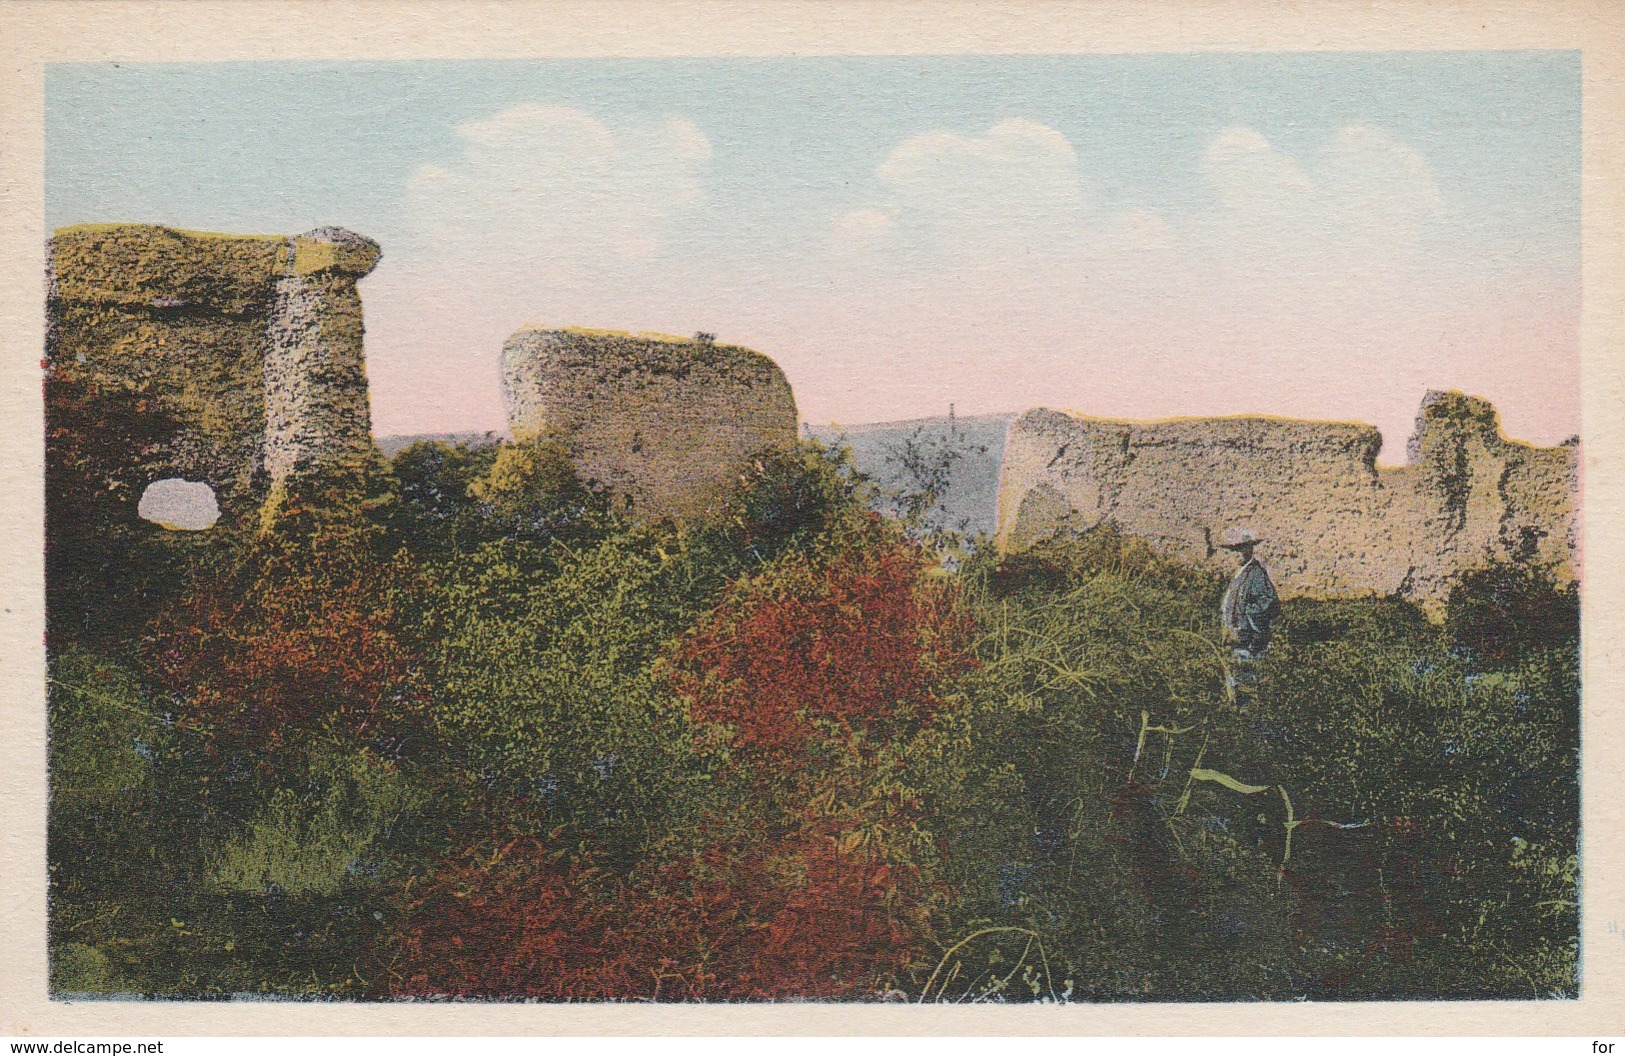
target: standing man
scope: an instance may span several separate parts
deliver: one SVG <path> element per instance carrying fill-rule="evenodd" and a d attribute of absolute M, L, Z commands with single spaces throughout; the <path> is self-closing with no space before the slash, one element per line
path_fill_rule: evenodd
<path fill-rule="evenodd" d="M 1221 603 L 1221 616 L 1226 631 L 1236 643 L 1234 658 L 1242 662 L 1260 659 L 1269 647 L 1272 623 L 1279 613 L 1279 600 L 1270 576 L 1254 554 L 1259 537 L 1250 528 L 1231 528 L 1224 531 L 1220 547 L 1237 552 L 1242 564 L 1232 578 Z"/>

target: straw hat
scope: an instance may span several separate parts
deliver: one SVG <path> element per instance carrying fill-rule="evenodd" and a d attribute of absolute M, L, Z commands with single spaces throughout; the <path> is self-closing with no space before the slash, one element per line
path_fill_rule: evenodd
<path fill-rule="evenodd" d="M 1238 550 L 1253 546 L 1262 541 L 1257 533 L 1250 527 L 1229 527 L 1224 530 L 1218 545 L 1222 548 L 1234 550 Z"/>

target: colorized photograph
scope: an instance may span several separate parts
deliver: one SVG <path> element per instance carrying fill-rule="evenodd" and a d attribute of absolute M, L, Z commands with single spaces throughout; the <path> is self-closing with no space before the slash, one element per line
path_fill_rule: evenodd
<path fill-rule="evenodd" d="M 1572 51 L 1311 52 L 48 64 L 45 79 L 45 454 L 49 990 L 56 1001 L 1112 1003 L 1576 999 L 1580 994 L 1580 555 L 1581 55 Z"/>

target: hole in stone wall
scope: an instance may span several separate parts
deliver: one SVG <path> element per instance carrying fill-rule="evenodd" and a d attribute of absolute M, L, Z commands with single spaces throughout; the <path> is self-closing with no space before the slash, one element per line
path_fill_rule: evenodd
<path fill-rule="evenodd" d="M 152 483 L 144 491 L 138 503 L 138 515 L 167 529 L 193 531 L 208 529 L 219 519 L 220 513 L 213 489 L 207 483 L 187 481 L 179 478 L 166 478 Z"/>

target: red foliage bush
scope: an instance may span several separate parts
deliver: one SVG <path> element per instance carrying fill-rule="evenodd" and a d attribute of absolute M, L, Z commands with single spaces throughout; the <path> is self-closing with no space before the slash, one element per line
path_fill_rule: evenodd
<path fill-rule="evenodd" d="M 389 986 L 390 996 L 565 1000 L 743 1000 L 877 997 L 925 953 L 917 911 L 925 893 L 917 869 L 887 865 L 865 850 L 842 853 L 833 835 L 812 824 L 777 840 L 765 840 L 742 852 L 715 847 L 691 860 L 650 867 L 617 881 L 530 838 L 514 840 L 486 859 L 468 854 L 441 862 L 431 877 L 401 902 L 402 926 Z"/>
<path fill-rule="evenodd" d="M 722 894 L 749 908 L 749 918 L 739 941 L 723 949 L 713 978 L 697 998 L 730 1000 L 872 998 L 895 986 L 898 978 L 925 954 L 921 913 L 927 892 L 918 868 L 908 863 L 890 864 L 865 851 L 841 853 L 838 834 L 822 832 L 815 824 L 774 845 L 772 855 L 749 856 L 737 864 L 728 885 L 712 887 L 706 894 Z"/>
<path fill-rule="evenodd" d="M 731 725 L 736 744 L 775 757 L 798 754 L 814 733 L 813 719 L 829 720 L 848 732 L 866 732 L 870 741 L 884 741 L 930 722 L 940 704 L 934 689 L 943 676 L 972 662 L 966 647 L 970 626 L 952 590 L 921 582 L 921 554 L 913 544 L 899 543 L 873 551 L 850 549 L 821 570 L 802 562 L 777 575 L 738 585 L 683 644 L 672 663 L 671 684 L 688 699 L 694 720 Z"/>
<path fill-rule="evenodd" d="M 636 983 L 629 961 L 606 950 L 607 906 L 586 894 L 586 871 L 549 851 L 539 839 L 515 839 L 488 856 L 469 851 L 441 861 L 427 881 L 414 893 L 409 885 L 400 903 L 403 920 L 388 988 L 393 996 L 491 997 L 598 1000 L 629 994 Z"/>
<path fill-rule="evenodd" d="M 272 752 L 308 733 L 324 731 L 366 740 L 378 734 L 383 715 L 398 703 L 411 666 L 410 651 L 396 638 L 390 594 L 398 569 L 372 557 L 359 528 L 335 522 L 294 537 L 267 537 L 256 541 L 236 564 L 206 589 L 196 591 L 160 620 L 151 655 L 153 669 L 179 699 L 182 721 L 254 752 Z"/>

